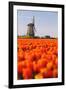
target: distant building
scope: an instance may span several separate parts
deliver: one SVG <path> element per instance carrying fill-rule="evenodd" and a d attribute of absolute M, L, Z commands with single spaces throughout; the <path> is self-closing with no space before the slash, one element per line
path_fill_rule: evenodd
<path fill-rule="evenodd" d="M 52 38 L 48 35 L 46 35 L 45 38 Z"/>

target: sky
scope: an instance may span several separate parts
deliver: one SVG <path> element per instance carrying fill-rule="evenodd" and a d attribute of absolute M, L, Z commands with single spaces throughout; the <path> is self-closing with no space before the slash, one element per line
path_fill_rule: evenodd
<path fill-rule="evenodd" d="M 33 15 L 35 18 L 35 29 L 36 27 L 35 35 L 38 36 L 43 36 L 50 35 L 52 37 L 58 37 L 58 12 L 48 11 L 40 11 L 30 10 L 32 11 L 28 10 L 18 10 L 17 13 L 17 28 L 18 26 L 17 30 L 18 28 L 17 32 L 18 30 L 18 35 L 22 36 L 20 35 L 26 35 L 27 31 L 27 26 L 28 28 L 27 24 L 32 22 Z"/>

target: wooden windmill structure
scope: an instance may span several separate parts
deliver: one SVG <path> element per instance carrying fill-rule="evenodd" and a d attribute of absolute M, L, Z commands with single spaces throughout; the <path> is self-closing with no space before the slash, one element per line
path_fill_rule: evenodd
<path fill-rule="evenodd" d="M 28 26 L 27 31 L 27 36 L 34 37 L 35 35 L 35 19 L 33 15 L 32 23 L 30 23 L 26 26 Z"/>

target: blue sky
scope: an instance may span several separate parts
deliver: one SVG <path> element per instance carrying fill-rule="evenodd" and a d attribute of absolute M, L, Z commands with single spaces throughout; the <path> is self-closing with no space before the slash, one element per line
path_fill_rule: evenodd
<path fill-rule="evenodd" d="M 58 13 L 57 12 L 43 11 L 33 11 L 27 10 L 29 11 L 24 10 L 26 11 L 22 10 L 18 10 L 17 13 L 17 18 L 18 22 L 17 20 L 18 25 L 17 23 L 18 31 L 18 35 L 26 35 L 27 29 L 27 24 L 32 22 L 33 15 L 35 18 L 35 26 L 36 30 L 35 35 L 41 36 L 50 35 L 52 37 L 57 37 L 58 35 Z"/>

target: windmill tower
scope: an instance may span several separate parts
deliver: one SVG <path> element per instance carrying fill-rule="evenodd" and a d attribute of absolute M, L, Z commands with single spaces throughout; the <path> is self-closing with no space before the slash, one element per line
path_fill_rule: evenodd
<path fill-rule="evenodd" d="M 35 35 L 35 20 L 33 15 L 32 23 L 30 23 L 26 26 L 28 26 L 27 32 L 27 36 L 29 36 L 34 37 Z"/>

